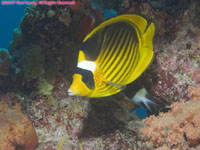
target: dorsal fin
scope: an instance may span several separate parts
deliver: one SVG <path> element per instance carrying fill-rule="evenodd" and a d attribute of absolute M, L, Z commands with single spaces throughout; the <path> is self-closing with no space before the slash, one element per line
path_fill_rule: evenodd
<path fill-rule="evenodd" d="M 154 23 L 151 23 L 144 34 L 142 35 L 141 40 L 141 49 L 140 47 L 139 51 L 141 55 L 140 56 L 140 60 L 130 79 L 134 80 L 142 74 L 140 73 L 143 73 L 151 63 L 154 57 L 153 46 L 153 37 L 155 30 L 155 28 Z"/>
<path fill-rule="evenodd" d="M 125 14 L 123 15 L 117 16 L 109 19 L 103 22 L 96 27 L 84 38 L 83 42 L 84 42 L 89 38 L 95 33 L 101 29 L 102 29 L 106 26 L 113 23 L 118 22 L 124 21 L 125 22 L 129 22 L 133 24 L 138 28 L 139 28 L 140 32 L 143 33 L 144 33 L 145 30 L 147 25 L 147 21 L 142 17 L 134 14 Z"/>
<path fill-rule="evenodd" d="M 145 32 L 142 37 L 143 37 L 143 47 L 147 47 L 152 50 L 153 50 L 153 38 L 155 30 L 155 28 L 154 23 L 151 23 L 148 27 L 146 31 Z"/>

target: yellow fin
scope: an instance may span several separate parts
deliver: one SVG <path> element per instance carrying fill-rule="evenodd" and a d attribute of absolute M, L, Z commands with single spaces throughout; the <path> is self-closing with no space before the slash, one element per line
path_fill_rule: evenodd
<path fill-rule="evenodd" d="M 108 19 L 109 20 L 106 20 L 96 27 L 84 38 L 83 42 L 84 42 L 89 38 L 95 33 L 101 29 L 102 29 L 106 26 L 110 24 L 111 24 L 122 21 L 124 22 L 128 22 L 139 29 L 141 33 L 142 34 L 143 34 L 145 30 L 147 25 L 147 21 L 142 17 L 134 14 L 126 14 L 118 16 Z"/>
<path fill-rule="evenodd" d="M 137 28 L 139 28 L 140 32 L 143 34 L 145 30 L 147 25 L 147 21 L 142 17 L 138 15 L 132 14 L 124 14 L 126 15 L 121 15 L 115 18 L 119 20 L 117 21 L 128 21 L 133 24 L 136 25 Z"/>
<path fill-rule="evenodd" d="M 154 23 L 151 23 L 144 34 L 143 34 L 142 38 L 143 36 L 143 43 L 142 47 L 148 47 L 148 49 L 153 50 L 153 38 L 155 30 L 155 28 Z"/>
<path fill-rule="evenodd" d="M 153 39 L 155 28 L 154 24 L 152 23 L 151 23 L 146 31 L 142 36 L 141 42 L 142 42 L 141 48 L 139 49 L 140 57 L 138 64 L 136 68 L 129 79 L 131 79 L 128 81 L 129 83 L 133 81 L 137 78 L 145 71 L 152 61 L 154 56 L 153 47 Z"/>
<path fill-rule="evenodd" d="M 107 82 L 107 83 L 120 90 L 121 92 L 121 90 L 125 90 L 126 89 L 126 85 L 125 85 L 114 83 L 110 81 Z"/>

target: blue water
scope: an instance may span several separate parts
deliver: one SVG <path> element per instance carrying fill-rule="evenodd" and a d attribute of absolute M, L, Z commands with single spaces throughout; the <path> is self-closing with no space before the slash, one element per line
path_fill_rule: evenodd
<path fill-rule="evenodd" d="M 17 27 L 18 27 L 20 21 L 24 14 L 24 9 L 28 6 L 26 5 L 2 5 L 0 2 L 0 48 L 8 48 L 8 44 L 12 41 L 13 30 Z M 2 3 L 2 0 L 1 1 Z"/>

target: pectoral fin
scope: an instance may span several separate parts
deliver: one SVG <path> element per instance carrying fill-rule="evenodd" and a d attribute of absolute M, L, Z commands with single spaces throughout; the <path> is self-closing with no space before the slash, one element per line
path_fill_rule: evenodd
<path fill-rule="evenodd" d="M 125 85 L 114 83 L 110 81 L 108 81 L 107 84 L 109 84 L 113 86 L 121 91 L 126 89 L 126 85 Z"/>

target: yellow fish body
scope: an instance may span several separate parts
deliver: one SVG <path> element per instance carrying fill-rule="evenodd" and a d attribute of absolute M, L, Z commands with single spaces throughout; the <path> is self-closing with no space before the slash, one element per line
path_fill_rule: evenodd
<path fill-rule="evenodd" d="M 70 95 L 75 95 L 91 97 L 102 97 L 109 96 L 115 94 L 119 92 L 128 84 L 132 82 L 142 74 L 152 61 L 154 55 L 152 42 L 155 28 L 153 23 L 148 24 L 146 20 L 142 17 L 137 15 L 129 14 L 125 14 L 110 19 L 105 21 L 92 30 L 84 39 L 81 47 L 79 52 L 77 68 L 75 73 L 73 76 L 73 81 L 68 91 Z"/>

